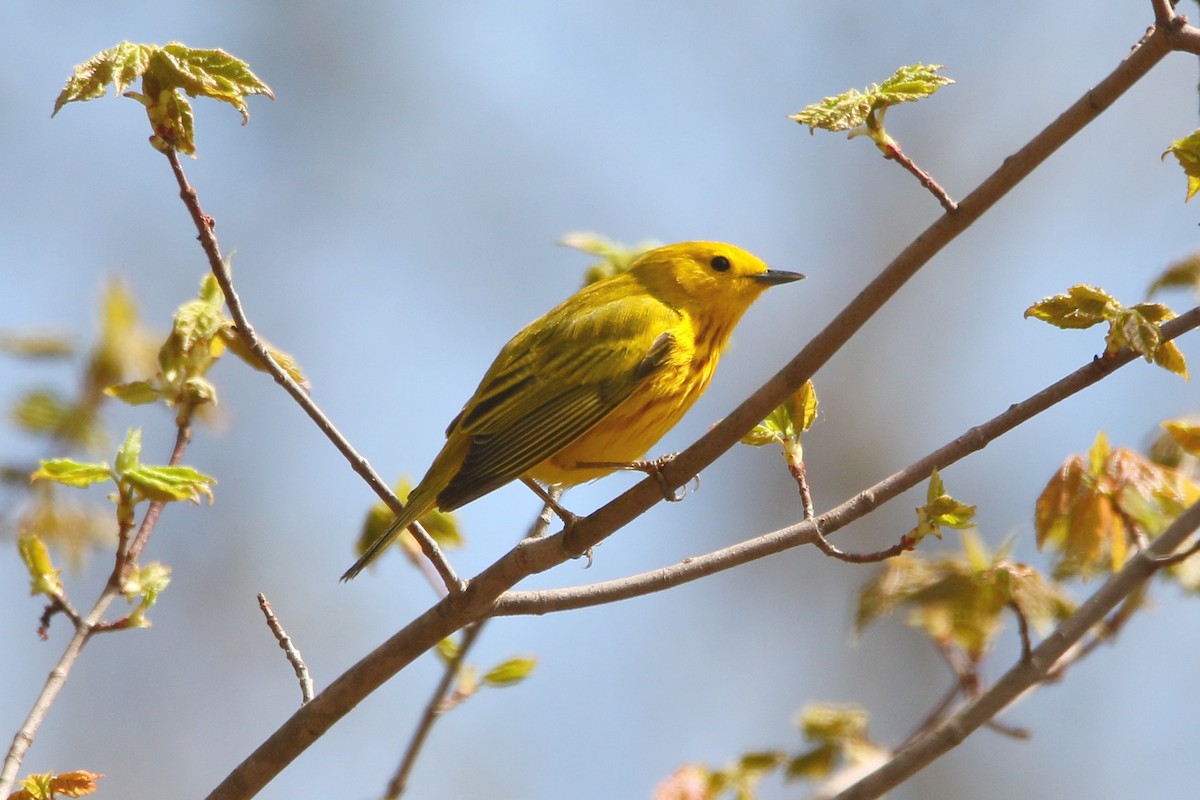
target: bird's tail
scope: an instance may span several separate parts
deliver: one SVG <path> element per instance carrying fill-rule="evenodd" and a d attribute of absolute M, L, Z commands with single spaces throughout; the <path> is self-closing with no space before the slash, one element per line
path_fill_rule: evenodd
<path fill-rule="evenodd" d="M 369 545 L 361 557 L 341 576 L 340 581 L 344 582 L 353 579 L 369 564 L 373 561 L 400 536 L 402 532 L 433 507 L 436 501 L 436 494 L 423 486 L 418 486 L 410 495 L 402 514 L 395 519 L 382 535 Z"/>

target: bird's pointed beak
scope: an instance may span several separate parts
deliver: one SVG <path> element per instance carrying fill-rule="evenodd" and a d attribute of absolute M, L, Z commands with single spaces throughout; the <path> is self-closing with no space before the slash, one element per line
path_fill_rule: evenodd
<path fill-rule="evenodd" d="M 805 275 L 795 272 L 770 269 L 765 272 L 756 274 L 753 277 L 756 282 L 769 286 L 784 284 L 804 279 Z"/>

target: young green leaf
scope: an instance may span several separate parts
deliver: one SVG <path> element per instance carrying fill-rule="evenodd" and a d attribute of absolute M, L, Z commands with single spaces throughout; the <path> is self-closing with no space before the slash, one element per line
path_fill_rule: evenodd
<path fill-rule="evenodd" d="M 813 383 L 809 380 L 742 438 L 741 443 L 753 446 L 761 446 L 774 443 L 782 443 L 788 440 L 798 440 L 800 433 L 808 430 L 816 419 L 818 408 L 818 400 Z"/>
<path fill-rule="evenodd" d="M 977 507 L 962 503 L 946 494 L 939 471 L 935 468 L 932 473 L 927 493 L 927 503 L 916 509 L 918 523 L 904 536 L 906 547 L 914 547 L 925 537 L 931 535 L 941 538 L 941 528 L 965 529 L 974 526 L 972 521 Z"/>
<path fill-rule="evenodd" d="M 126 438 L 116 456 L 115 471 L 121 477 L 138 466 L 142 447 L 142 432 L 140 428 L 131 428 L 128 432 Z"/>
<path fill-rule="evenodd" d="M 139 466 L 125 472 L 122 476 L 122 481 L 130 486 L 143 497 L 156 502 L 168 502 L 186 500 L 198 503 L 205 497 L 210 503 L 214 500 L 210 486 L 216 483 L 215 478 L 203 474 L 190 467 L 182 466 Z"/>
<path fill-rule="evenodd" d="M 31 595 L 44 595 L 52 599 L 60 596 L 62 589 L 60 576 L 61 570 L 55 568 L 45 544 L 39 536 L 33 533 L 22 533 L 18 540 L 18 549 L 31 580 Z"/>
<path fill-rule="evenodd" d="M 1200 188 L 1200 129 L 1185 137 L 1175 141 L 1164 151 L 1161 157 L 1165 159 L 1168 154 L 1174 155 L 1187 177 L 1187 190 L 1185 202 L 1189 201 Z"/>
<path fill-rule="evenodd" d="M 790 118 L 800 124 L 809 126 L 811 132 L 818 128 L 835 132 L 844 130 L 853 131 L 867 124 L 872 114 L 880 114 L 892 105 L 915 101 L 931 95 L 943 86 L 953 84 L 953 80 L 937 72 L 945 66 L 917 64 L 902 67 L 880 84 L 873 84 L 862 91 L 852 89 L 840 95 L 825 98 L 819 102 L 808 106 Z"/>
<path fill-rule="evenodd" d="M 162 393 L 152 381 L 143 380 L 111 385 L 105 389 L 105 394 L 129 405 L 141 405 L 155 402 L 162 397 Z"/>
<path fill-rule="evenodd" d="M 101 97 L 106 93 L 108 84 L 112 84 L 117 94 L 121 93 L 144 73 L 154 47 L 122 42 L 116 46 L 101 52 L 76 68 L 56 100 L 52 117 L 69 102 L 85 101 Z"/>
<path fill-rule="evenodd" d="M 537 661 L 536 657 L 515 657 L 505 661 L 489 670 L 482 678 L 484 684 L 496 687 L 509 686 L 521 682 L 530 675 L 536 666 Z"/>
<path fill-rule="evenodd" d="M 112 480 L 114 476 L 112 471 L 106 463 L 83 463 L 64 458 L 42 460 L 38 470 L 31 475 L 31 480 L 47 480 L 69 486 L 83 488 L 95 483 Z"/>
<path fill-rule="evenodd" d="M 1086 285 L 1077 285 L 1070 288 L 1067 293 L 1046 298 L 1031 306 L 1023 315 L 1027 318 L 1032 317 L 1064 329 L 1083 329 L 1113 318 L 1121 307 L 1119 302 L 1101 289 Z"/>
<path fill-rule="evenodd" d="M 75 346 L 69 336 L 51 333 L 0 333 L 0 352 L 17 357 L 35 359 L 65 358 L 74 354 Z"/>
<path fill-rule="evenodd" d="M 657 247 L 660 243 L 653 240 L 644 240 L 634 245 L 625 245 L 599 234 L 584 232 L 573 232 L 564 235 L 558 240 L 559 244 L 599 257 L 599 261 L 590 266 L 585 273 L 584 285 L 588 285 L 601 279 L 625 272 L 638 257 L 648 250 Z"/>
<path fill-rule="evenodd" d="M 246 96 L 259 94 L 274 98 L 271 89 L 251 71 L 246 63 L 221 50 L 190 48 L 177 41 L 164 46 L 123 43 L 100 53 L 77 68 L 56 100 L 54 110 L 55 115 L 66 103 L 94 99 L 104 95 L 110 83 L 118 91 L 144 105 L 155 134 L 149 140 L 159 150 L 174 149 L 191 156 L 195 154 L 193 114 L 190 102 L 181 92 L 191 97 L 208 97 L 234 106 L 242 116 L 244 125 L 249 119 Z M 142 91 L 126 91 L 139 77 Z"/>
<path fill-rule="evenodd" d="M 150 623 L 146 618 L 146 613 L 155 603 L 160 593 L 170 584 L 171 569 L 157 562 L 152 562 L 133 572 L 128 576 L 122 588 L 123 592 L 132 601 L 140 597 L 135 608 L 128 617 L 127 627 L 149 627 Z"/>
<path fill-rule="evenodd" d="M 1195 293 L 1200 294 L 1200 254 L 1194 254 L 1171 263 L 1150 285 L 1148 289 L 1148 295 L 1152 296 L 1160 291 L 1175 288 L 1191 289 Z"/>

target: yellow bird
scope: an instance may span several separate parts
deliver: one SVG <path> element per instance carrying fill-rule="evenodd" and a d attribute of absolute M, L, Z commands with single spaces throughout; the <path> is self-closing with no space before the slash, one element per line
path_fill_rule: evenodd
<path fill-rule="evenodd" d="M 732 330 L 744 313 L 766 288 L 804 278 L 800 273 L 771 270 L 760 259 L 733 245 L 711 242 L 685 242 L 653 249 L 640 256 L 627 271 L 590 284 L 515 335 L 502 349 L 474 393 L 446 430 L 447 441 L 422 480 L 411 492 L 405 510 L 341 578 L 352 579 L 429 509 L 453 510 L 518 478 L 549 485 L 572 486 L 597 478 L 640 459 L 682 417 L 707 387 Z"/>

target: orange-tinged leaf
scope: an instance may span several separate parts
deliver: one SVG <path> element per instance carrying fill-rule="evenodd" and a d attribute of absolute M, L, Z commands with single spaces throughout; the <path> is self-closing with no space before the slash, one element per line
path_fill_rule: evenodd
<path fill-rule="evenodd" d="M 1195 456 L 1200 456 L 1200 425 L 1195 422 L 1183 420 L 1164 421 L 1161 426 L 1168 432 L 1173 440 L 1185 451 Z"/>

